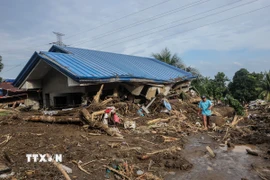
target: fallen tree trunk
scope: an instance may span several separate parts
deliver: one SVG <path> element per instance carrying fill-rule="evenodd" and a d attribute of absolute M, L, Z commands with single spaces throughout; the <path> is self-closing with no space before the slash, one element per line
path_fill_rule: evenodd
<path fill-rule="evenodd" d="M 92 117 L 89 112 L 85 109 L 82 109 L 81 112 L 83 116 L 87 121 L 88 123 L 91 127 L 100 129 L 104 131 L 108 134 L 112 136 L 123 137 L 122 135 L 116 132 L 111 129 L 106 125 L 98 121 L 94 121 L 92 118 Z"/>
<path fill-rule="evenodd" d="M 100 106 L 104 106 L 109 103 L 113 101 L 113 100 L 114 99 L 111 98 L 107 99 L 103 101 L 98 105 Z"/>
<path fill-rule="evenodd" d="M 100 89 L 93 98 L 93 103 L 99 103 L 101 94 L 102 94 L 102 89 L 103 91 L 104 84 L 102 84 L 100 88 Z"/>
<path fill-rule="evenodd" d="M 58 123 L 77 123 L 81 122 L 80 118 L 78 117 L 74 117 L 58 116 L 32 116 L 28 117 L 22 119 L 26 121 L 41 122 Z"/>

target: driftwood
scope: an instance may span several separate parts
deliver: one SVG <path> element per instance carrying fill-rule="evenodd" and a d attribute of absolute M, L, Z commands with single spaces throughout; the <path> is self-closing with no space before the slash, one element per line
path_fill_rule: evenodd
<path fill-rule="evenodd" d="M 112 136 L 123 137 L 122 135 L 116 132 L 111 129 L 106 125 L 101 122 L 97 121 L 94 121 L 89 113 L 86 109 L 82 109 L 81 112 L 83 116 L 87 121 L 91 127 L 100 129 L 104 131 L 108 134 Z"/>
<path fill-rule="evenodd" d="M 131 179 L 119 171 L 115 170 L 115 169 L 108 166 L 104 165 L 104 167 L 116 173 L 124 178 L 128 179 L 129 180 Z"/>
<path fill-rule="evenodd" d="M 243 116 L 242 118 L 238 118 L 238 117 L 239 116 L 235 115 L 231 124 L 232 127 L 235 127 L 242 119 L 243 121 Z"/>
<path fill-rule="evenodd" d="M 87 171 L 83 168 L 82 167 L 79 163 L 74 160 L 72 162 L 77 165 L 79 169 L 87 174 L 91 175 L 91 173 Z"/>
<path fill-rule="evenodd" d="M 77 123 L 81 122 L 81 121 L 79 117 L 74 117 L 58 116 L 45 116 L 41 115 L 43 116 L 32 116 L 24 118 L 23 119 L 23 120 L 28 121 L 38 122 L 42 122 L 59 123 Z"/>
<path fill-rule="evenodd" d="M 147 122 L 148 125 L 157 123 L 162 122 L 169 122 L 170 118 L 163 119 L 161 118 L 156 118 L 158 119 L 154 119 Z"/>
<path fill-rule="evenodd" d="M 5 138 L 7 139 L 0 143 L 0 145 L 2 145 L 8 143 L 12 137 L 13 136 L 11 136 L 8 134 L 3 136 L 7 137 Z"/>
<path fill-rule="evenodd" d="M 93 112 L 91 115 L 91 121 L 94 121 L 95 116 L 104 114 L 106 112 L 104 110 L 100 110 L 100 111 Z"/>
<path fill-rule="evenodd" d="M 210 155 L 214 158 L 215 156 L 215 154 L 212 149 L 208 146 L 206 146 L 206 148 Z"/>
<path fill-rule="evenodd" d="M 139 159 L 146 160 L 144 159 L 148 159 L 152 156 L 159 153 L 170 151 L 174 151 L 181 150 L 181 148 L 179 147 L 173 146 L 171 147 L 166 149 L 158 150 L 153 152 L 147 153 L 146 154 L 139 157 Z"/>
<path fill-rule="evenodd" d="M 111 102 L 112 101 L 114 100 L 111 98 L 109 98 L 105 100 L 100 103 L 99 106 L 103 106 Z"/>
<path fill-rule="evenodd" d="M 165 136 L 162 135 L 162 137 L 165 143 L 166 142 L 170 142 L 177 141 L 180 139 L 178 138 L 173 137 Z"/>
<path fill-rule="evenodd" d="M 52 159 L 52 163 L 56 166 L 61 173 L 62 173 L 66 180 L 71 180 L 71 179 L 65 170 L 63 169 L 61 164 L 56 162 L 49 154 L 45 155 L 48 156 L 46 157 Z"/>
<path fill-rule="evenodd" d="M 93 98 L 93 103 L 99 103 L 100 97 L 101 93 L 102 95 L 102 89 L 103 91 L 104 84 L 102 84 L 99 91 L 97 93 Z"/>

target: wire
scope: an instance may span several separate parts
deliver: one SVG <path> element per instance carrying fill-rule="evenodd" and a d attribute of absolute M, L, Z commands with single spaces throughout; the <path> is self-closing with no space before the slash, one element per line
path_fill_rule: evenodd
<path fill-rule="evenodd" d="M 18 67 L 23 65 L 24 64 L 26 63 L 20 63 L 22 64 L 15 65 L 11 68 L 9 68 L 9 69 L 5 71 L 1 71 L 0 73 L 5 73 L 10 71 Z"/>
<path fill-rule="evenodd" d="M 186 24 L 200 20 L 205 18 L 208 17 L 215 15 L 220 14 L 227 11 L 237 8 L 241 7 L 245 5 L 253 3 L 259 0 L 255 0 L 255 1 L 250 2 L 233 7 L 219 12 L 210 14 L 206 16 L 199 18 L 189 21 L 182 23 L 166 28 L 153 32 L 134 38 L 130 39 L 129 40 L 120 42 L 107 46 L 104 47 L 97 50 L 101 50 L 105 48 L 113 46 L 124 43 L 125 42 L 130 42 L 128 41 L 134 40 L 147 36 L 160 32 L 177 27 L 181 25 Z"/>
<path fill-rule="evenodd" d="M 217 24 L 231 19 L 241 16 L 249 14 L 263 9 L 270 7 L 270 5 L 268 5 L 251 11 L 250 11 L 236 15 L 228 18 L 217 21 L 214 21 L 214 22 L 203 25 L 189 30 L 176 33 L 166 36 L 160 37 L 162 38 L 155 39 L 148 41 L 146 41 L 142 43 L 130 46 L 129 46 L 126 48 L 136 47 L 146 43 L 150 42 L 154 40 L 154 41 L 159 40 L 170 37 L 184 33 L 195 30 L 200 29 L 200 28 L 215 24 Z M 6 71 L 3 72 L 7 72 L 8 71 L 12 69 L 10 69 Z M 24 63 L 22 63 L 17 66 L 19 66 Z"/>
<path fill-rule="evenodd" d="M 158 40 L 170 37 L 184 33 L 195 30 L 200 29 L 200 28 L 215 24 L 219 24 L 218 23 L 226 21 L 237 17 L 249 14 L 263 9 L 270 7 L 270 5 L 266 5 L 268 6 L 265 6 L 261 8 L 256 9 L 248 12 L 236 15 L 222 20 L 211 22 L 213 23 L 209 23 L 195 28 L 189 30 L 176 33 L 166 36 L 156 39 L 154 39 L 155 41 Z M 139 44 L 126 47 L 127 48 L 136 47 L 149 42 L 154 41 L 152 40 L 148 41 L 146 41 L 142 43 Z"/>
<path fill-rule="evenodd" d="M 90 41 L 100 39 L 115 33 L 118 32 L 120 32 L 133 27 L 149 22 L 154 20 L 159 19 L 164 17 L 181 11 L 198 5 L 205 3 L 212 0 L 208 0 L 202 1 L 204 0 L 201 0 L 194 2 L 184 6 L 182 6 L 172 10 L 164 12 L 165 13 L 158 14 L 147 19 L 142 20 L 119 28 L 112 31 L 109 31 L 107 32 L 94 37 L 89 40 L 84 40 L 76 42 L 70 45 L 80 45 Z"/>
<path fill-rule="evenodd" d="M 77 33 L 73 35 L 69 36 L 66 38 L 64 39 L 68 39 L 70 38 L 78 35 L 79 34 L 87 32 L 92 31 L 99 28 L 109 24 L 111 24 L 115 22 L 119 21 L 126 18 L 139 13 L 147 10 L 160 5 L 168 2 L 172 0 L 167 0 L 162 2 L 161 2 L 148 7 L 132 13 L 126 15 L 119 18 L 105 23 L 97 26 L 93 28 L 87 30 L 80 33 Z"/>
<path fill-rule="evenodd" d="M 146 32 L 151 31 L 154 29 L 155 29 L 165 26 L 169 24 L 174 24 L 172 23 L 178 22 L 183 20 L 188 19 L 192 17 L 197 16 L 201 14 L 207 13 L 218 9 L 221 8 L 237 3 L 241 1 L 242 1 L 244 0 L 240 0 L 238 1 L 224 5 L 221 6 L 210 10 L 195 14 L 195 15 L 190 16 L 183 18 L 179 20 L 174 21 L 158 26 L 157 26 L 153 28 L 148 29 L 143 31 L 141 31 L 137 33 L 126 36 L 119 39 L 116 39 L 102 44 L 95 46 L 97 47 L 102 46 L 107 44 L 111 44 L 109 43 L 114 42 L 118 40 L 122 40 L 128 38 L 130 38 L 132 36 Z"/>
<path fill-rule="evenodd" d="M 97 26 L 89 30 L 84 31 L 87 32 L 88 32 L 99 28 L 104 26 L 118 21 L 128 17 L 139 13 L 147 10 L 157 6 L 161 5 L 170 1 L 173 1 L 171 0 L 167 0 L 163 1 L 159 3 L 153 5 L 138 11 L 128 14 L 119 18 L 103 24 Z M 74 34 L 65 38 L 66 39 L 68 39 L 72 37 L 76 36 L 81 33 L 78 33 Z M 40 47 L 46 46 L 48 44 L 43 44 L 45 45 L 35 46 L 35 48 Z M 30 51 L 34 51 L 27 48 L 33 48 L 31 47 L 27 47 L 23 49 Z M 8 51 L 0 51 L 3 52 L 15 52 L 11 50 L 6 50 Z"/>

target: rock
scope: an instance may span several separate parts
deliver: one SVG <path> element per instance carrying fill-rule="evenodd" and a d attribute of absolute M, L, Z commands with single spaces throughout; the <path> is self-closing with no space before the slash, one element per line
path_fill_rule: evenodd
<path fill-rule="evenodd" d="M 135 173 L 139 176 L 141 175 L 145 173 L 141 170 L 139 170 Z"/>

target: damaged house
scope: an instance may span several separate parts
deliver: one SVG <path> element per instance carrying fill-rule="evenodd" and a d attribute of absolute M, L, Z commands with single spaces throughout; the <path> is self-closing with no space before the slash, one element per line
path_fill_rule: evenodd
<path fill-rule="evenodd" d="M 13 83 L 14 86 L 27 91 L 31 91 L 40 92 L 28 97 L 27 105 L 33 105 L 36 109 L 44 107 L 71 107 L 80 105 L 85 101 L 91 101 L 91 99 L 100 89 L 103 83 L 102 98 L 106 96 L 117 96 L 121 98 L 127 98 L 133 100 L 137 98 L 144 97 L 149 100 L 158 94 L 162 93 L 166 95 L 171 88 L 188 90 L 190 81 L 193 77 L 192 74 L 185 71 L 152 58 L 140 57 L 99 51 L 70 47 L 64 47 L 53 45 L 48 52 L 35 52 Z"/>

